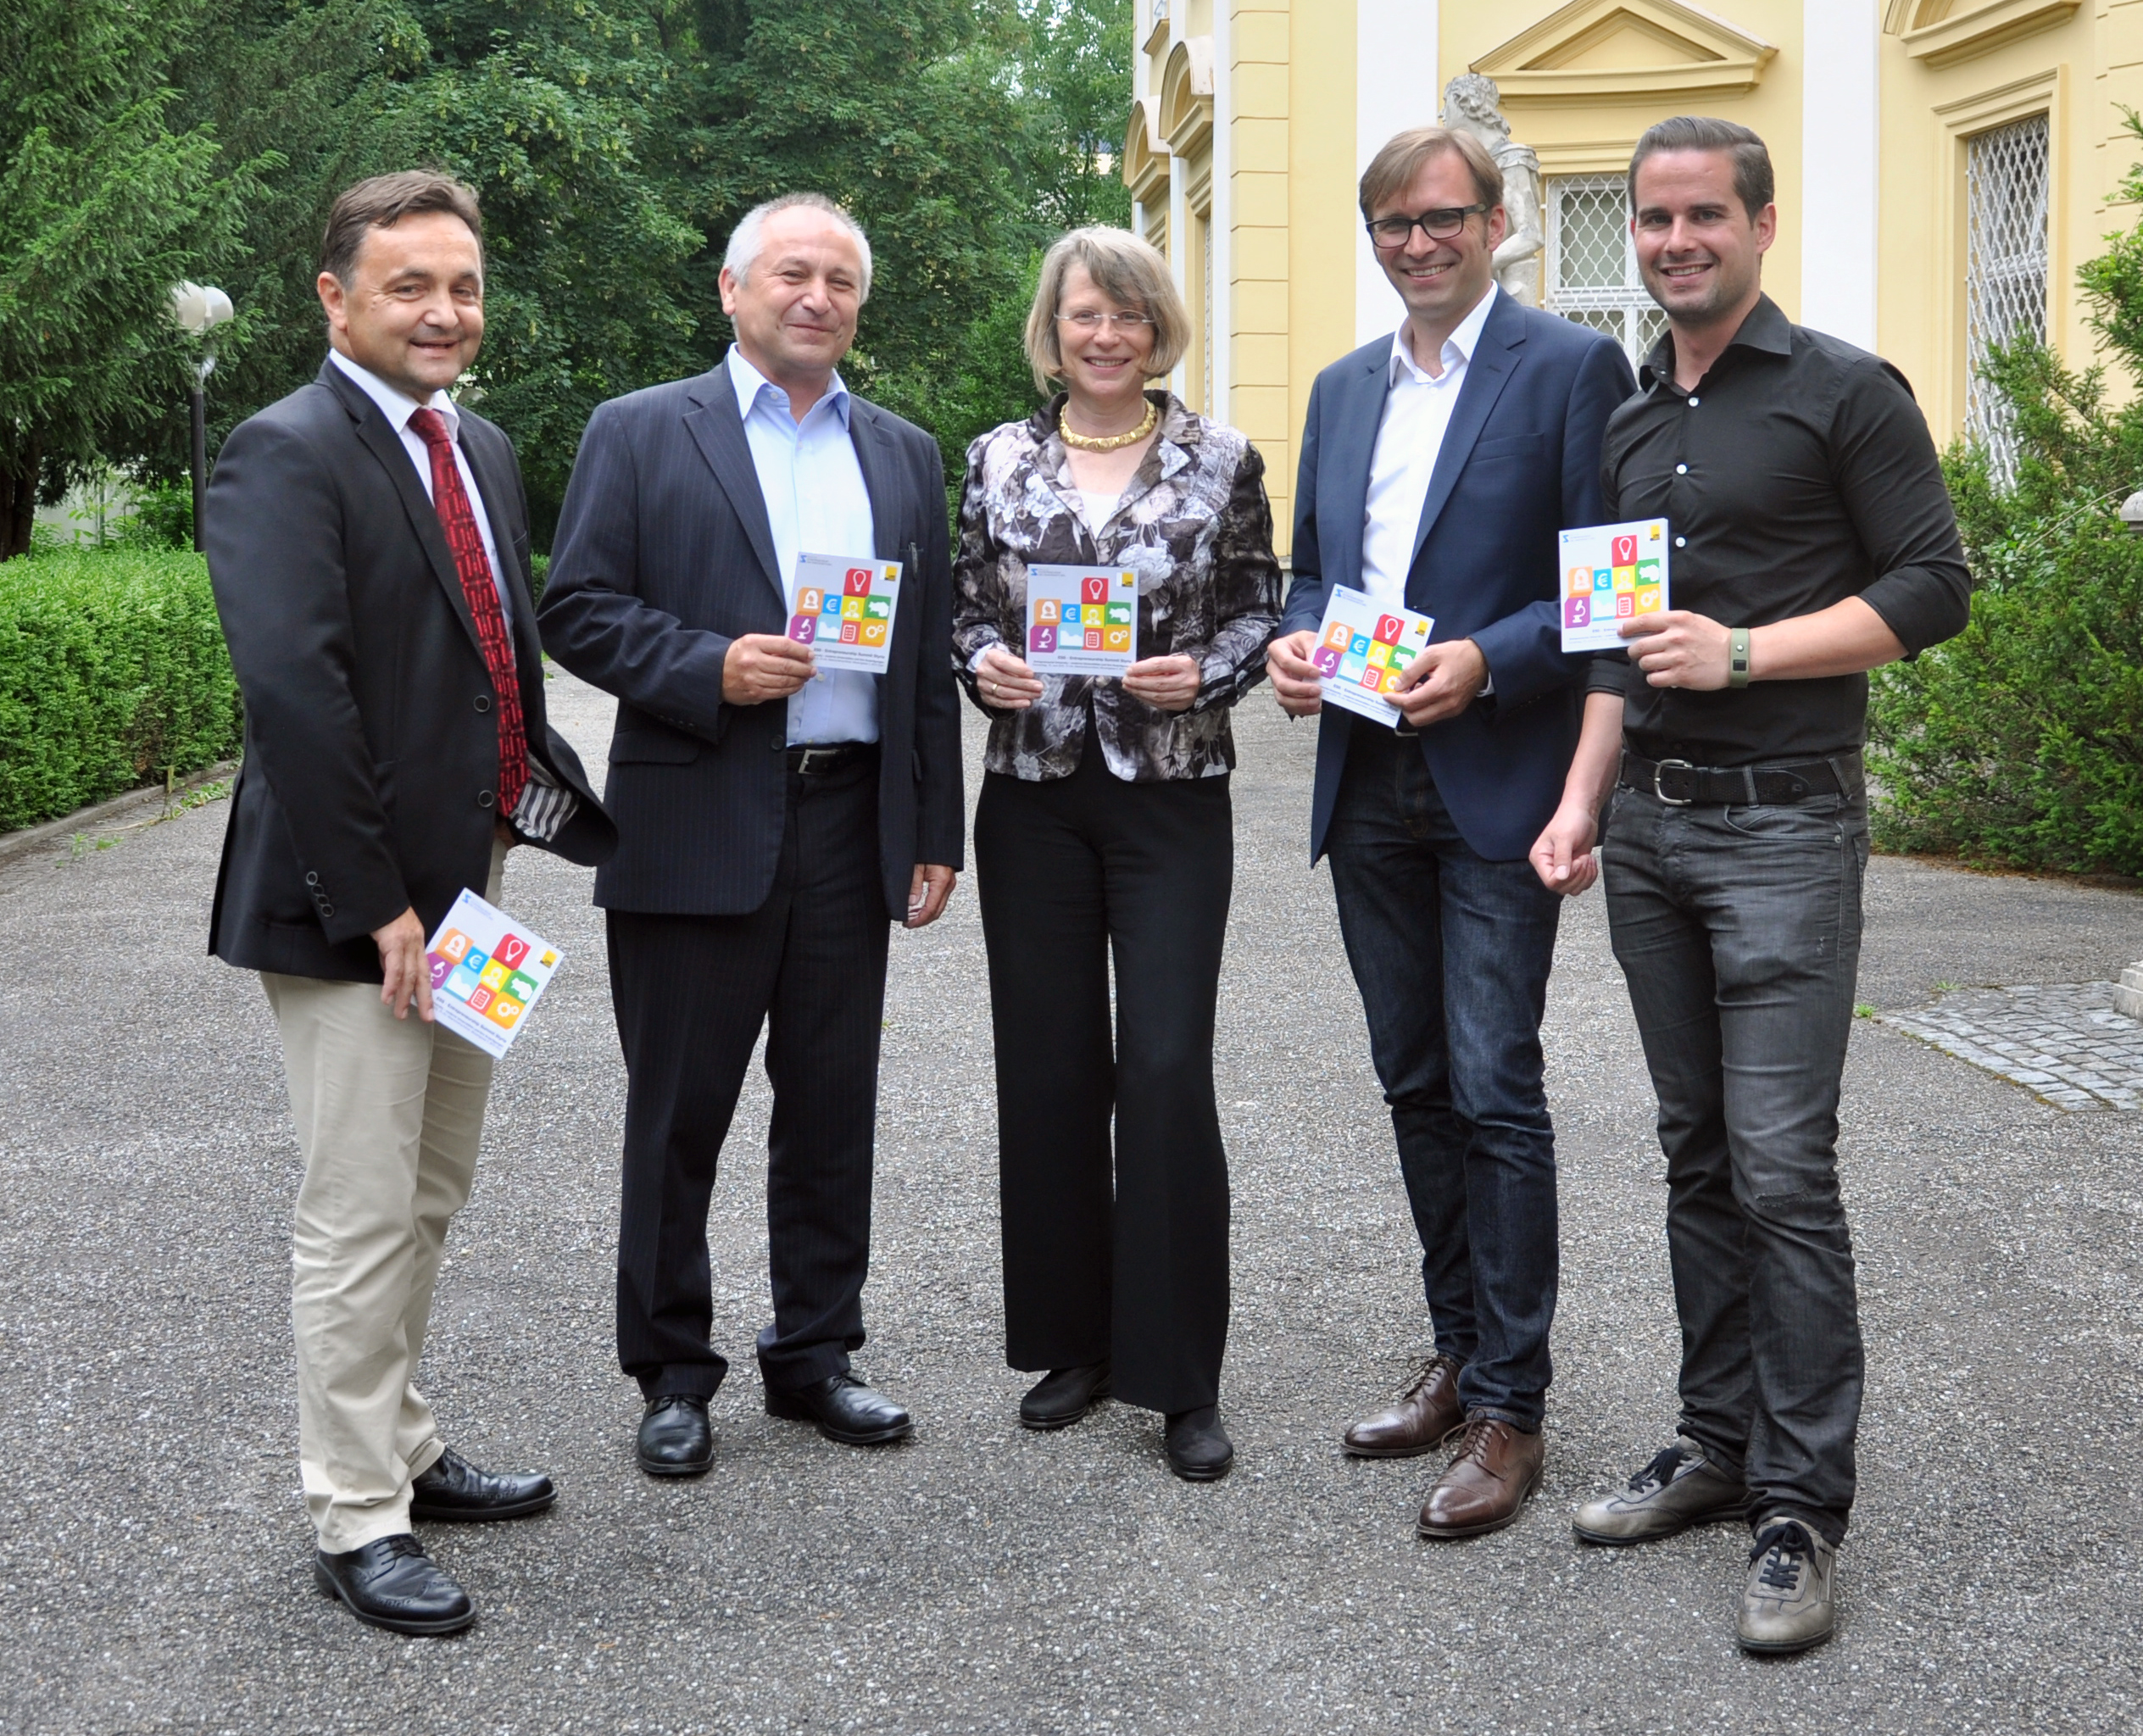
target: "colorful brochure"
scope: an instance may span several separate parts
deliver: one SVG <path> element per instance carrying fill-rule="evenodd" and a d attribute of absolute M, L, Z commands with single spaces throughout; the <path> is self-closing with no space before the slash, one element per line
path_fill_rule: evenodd
<path fill-rule="evenodd" d="M 1058 565 L 1030 565 L 1027 573 L 1027 643 L 1025 661 L 1038 674 L 1122 676 L 1137 660 L 1138 589 L 1136 574 L 1126 569 L 1098 570 Z"/>
<path fill-rule="evenodd" d="M 1324 700 L 1394 729 L 1403 720 L 1395 703 L 1404 671 L 1429 643 L 1433 619 L 1404 609 L 1383 609 L 1360 590 L 1333 587 L 1311 659 L 1321 673 Z"/>
<path fill-rule="evenodd" d="M 1621 620 L 1667 609 L 1668 535 L 1665 519 L 1567 529 L 1561 531 L 1559 569 L 1561 573 L 1561 650 L 1567 654 L 1619 648 L 1626 643 L 1617 632 Z"/>
<path fill-rule="evenodd" d="M 866 556 L 838 556 L 800 553 L 790 586 L 788 638 L 811 647 L 817 668 L 882 675 L 887 672 L 903 564 Z"/>
<path fill-rule="evenodd" d="M 562 959 L 555 949 L 472 892 L 464 889 L 428 944 L 427 955 L 436 1021 L 495 1058 L 503 1057 Z"/>

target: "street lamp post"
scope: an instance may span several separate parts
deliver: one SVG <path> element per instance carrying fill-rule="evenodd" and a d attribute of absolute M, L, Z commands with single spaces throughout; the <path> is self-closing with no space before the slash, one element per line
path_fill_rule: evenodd
<path fill-rule="evenodd" d="M 194 551 L 203 551 L 203 524 L 206 478 L 205 384 L 216 360 L 207 342 L 209 332 L 234 316 L 230 296 L 220 288 L 186 281 L 175 286 L 171 292 L 175 317 L 181 326 L 202 342 L 202 353 L 195 363 L 195 380 L 191 392 L 191 467 Z"/>

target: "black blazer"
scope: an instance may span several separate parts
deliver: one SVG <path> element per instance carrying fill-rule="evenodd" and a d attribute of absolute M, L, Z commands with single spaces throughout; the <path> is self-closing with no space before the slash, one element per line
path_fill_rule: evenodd
<path fill-rule="evenodd" d="M 733 637 L 785 632 L 786 593 L 738 402 L 726 365 L 704 375 L 632 393 L 599 406 L 587 428 L 565 498 L 540 622 L 544 645 L 562 666 L 620 698 L 606 796 L 620 826 L 620 849 L 597 875 L 595 902 L 606 908 L 644 913 L 726 915 L 754 911 L 769 896 L 782 840 L 787 804 L 787 701 L 738 708 L 721 698 L 721 665 Z M 908 592 L 896 615 L 888 673 L 877 680 L 880 735 L 879 849 L 888 915 L 905 919 L 913 867 L 919 861 L 961 866 L 965 820 L 957 694 L 949 665 L 951 588 L 947 505 L 938 447 L 928 433 L 860 398 L 851 398 L 850 431 L 872 509 L 877 557 L 904 561 Z"/>
<path fill-rule="evenodd" d="M 494 692 L 440 520 L 400 439 L 365 393 L 330 362 L 314 381 L 247 420 L 224 442 L 207 495 L 204 540 L 216 602 L 246 708 L 245 758 L 234 793 L 211 921 L 210 952 L 234 965 L 310 977 L 377 982 L 382 975 L 371 932 L 411 907 L 431 932 L 462 889 L 487 886 L 498 775 Z M 581 799 L 552 849 L 589 866 L 610 855 L 617 838 L 571 748 L 546 724 L 541 652 L 529 584 L 527 515 L 520 473 L 509 442 L 496 426 L 463 409 L 459 440 L 476 479 L 509 592 L 519 687 L 531 754 Z"/>

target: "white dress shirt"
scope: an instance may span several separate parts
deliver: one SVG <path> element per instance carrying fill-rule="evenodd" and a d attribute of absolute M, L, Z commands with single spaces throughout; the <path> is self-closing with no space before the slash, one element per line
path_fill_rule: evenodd
<path fill-rule="evenodd" d="M 428 499 L 432 498 L 433 480 L 430 449 L 409 426 L 409 418 L 420 408 L 431 408 L 441 416 L 453 445 L 456 465 L 473 510 L 503 614 L 509 624 L 514 617 L 509 590 L 502 581 L 491 520 L 472 470 L 459 442 L 459 410 L 444 390 L 435 392 L 428 402 L 421 403 L 332 348 L 329 358 L 340 370 L 360 387 L 381 412 L 407 451 Z"/>
<path fill-rule="evenodd" d="M 459 409 L 443 389 L 423 404 L 331 347 L 330 360 L 366 393 L 392 427 L 410 459 L 428 500 L 433 498 L 433 477 L 430 448 L 409 425 L 415 410 L 428 407 L 440 415 L 452 442 L 455 463 L 477 525 L 493 581 L 508 629 L 508 652 L 512 654 L 511 624 L 515 617 L 510 589 L 503 580 L 491 520 L 466 455 L 459 441 Z M 526 756 L 529 778 L 510 817 L 515 828 L 530 838 L 550 843 L 577 809 L 577 797 L 556 782 L 532 750 Z"/>
<path fill-rule="evenodd" d="M 1472 354 L 1499 291 L 1493 281 L 1485 295 L 1444 342 L 1440 356 L 1441 374 L 1433 376 L 1418 365 L 1406 342 L 1405 324 L 1394 335 L 1389 367 L 1390 384 L 1375 446 L 1365 506 L 1361 587 L 1381 609 L 1402 608 L 1428 490 Z"/>
<path fill-rule="evenodd" d="M 772 533 L 776 565 L 786 593 L 801 552 L 840 556 L 875 554 L 875 524 L 868 492 L 850 434 L 851 397 L 838 375 L 799 423 L 792 414 L 788 393 L 764 376 L 732 343 L 726 357 Z M 876 742 L 879 737 L 877 678 L 857 671 L 823 671 L 788 701 L 788 741 L 792 744 Z"/>

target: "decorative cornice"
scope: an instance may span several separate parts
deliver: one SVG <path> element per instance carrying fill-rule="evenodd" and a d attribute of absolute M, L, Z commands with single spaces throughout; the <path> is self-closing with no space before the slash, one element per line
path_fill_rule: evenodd
<path fill-rule="evenodd" d="M 1755 89 L 1778 50 L 1764 40 L 1687 0 L 1574 0 L 1473 62 L 1470 70 L 1494 79 L 1504 100 L 1536 106 L 1575 105 L 1619 101 L 1644 102 L 1741 94 Z M 1588 64 L 1592 50 L 1620 36 L 1635 36 L 1647 48 L 1638 64 Z"/>
<path fill-rule="evenodd" d="M 1137 202 L 1149 203 L 1157 192 L 1165 198 L 1169 179 L 1168 147 L 1158 126 L 1157 103 L 1151 97 L 1133 100 L 1127 121 L 1122 157 L 1122 178 Z"/>
<path fill-rule="evenodd" d="M 1898 36 L 1907 55 L 1937 69 L 1961 64 L 2016 40 L 2064 25 L 2079 10 L 2079 0 L 1990 0 L 1957 11 L 1952 0 L 1894 0 L 1885 23 L 1885 31 Z"/>
<path fill-rule="evenodd" d="M 1163 70 L 1158 125 L 1170 152 L 1177 156 L 1191 155 L 1211 141 L 1214 111 L 1213 41 L 1210 35 L 1180 39 L 1170 53 Z"/>

